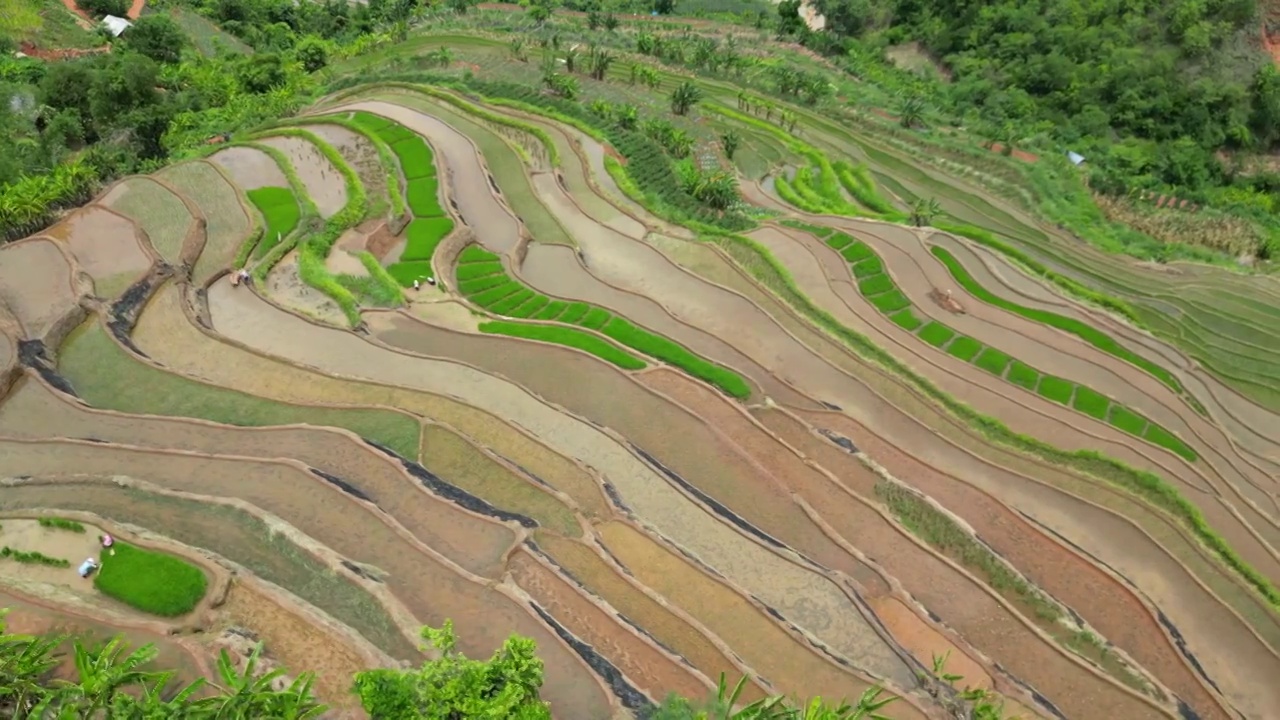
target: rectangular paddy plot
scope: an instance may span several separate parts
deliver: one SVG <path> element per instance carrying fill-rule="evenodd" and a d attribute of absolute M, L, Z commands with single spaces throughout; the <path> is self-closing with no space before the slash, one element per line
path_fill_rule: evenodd
<path fill-rule="evenodd" d="M 179 261 L 188 231 L 193 227 L 194 219 L 177 195 L 150 178 L 142 177 L 133 177 L 118 183 L 101 199 L 101 203 L 135 221 L 144 231 L 157 253 L 168 262 L 173 263 Z"/>
<path fill-rule="evenodd" d="M 250 229 L 249 220 L 234 188 L 212 164 L 202 161 L 197 161 L 171 166 L 160 172 L 158 176 L 199 206 L 207 221 L 205 244 L 192 270 L 192 278 L 196 284 L 201 285 L 221 271 L 230 267 L 240 246 Z"/>
<path fill-rule="evenodd" d="M 623 346 L 680 368 L 692 375 L 718 387 L 733 397 L 744 398 L 750 396 L 750 387 L 743 378 L 732 371 L 706 361 L 675 342 L 649 332 L 606 310 L 581 303 L 563 303 L 532 292 L 506 274 L 497 255 L 471 244 L 459 256 L 457 268 L 459 291 L 473 303 L 496 314 L 511 317 L 553 320 L 595 331 Z M 481 326 L 482 331 L 550 342 L 580 349 L 627 369 L 644 368 L 643 361 L 600 337 L 576 329 L 550 325 L 541 326 L 512 323 L 487 323 Z"/>
<path fill-rule="evenodd" d="M 1120 409 L 1120 422 L 1111 422 L 1115 427 L 1173 452 L 1190 461 L 1198 459 L 1197 453 L 1170 432 L 1144 419 L 1140 427 L 1131 417 L 1139 417 L 1096 391 L 1033 368 L 1001 351 L 959 333 L 939 321 L 923 321 L 913 313 L 911 302 L 903 295 L 884 268 L 883 262 L 869 246 L 845 233 L 837 232 L 823 241 L 848 261 L 860 293 L 895 324 L 914 334 L 926 343 L 1022 388 L 1099 420 L 1107 421 L 1113 410 Z M 1052 314 L 1014 306 L 1011 310 L 1076 334 L 1108 353 L 1126 352 L 1108 337 L 1076 321 L 1056 316 L 1057 320 L 1049 323 Z M 939 248 L 935 247 L 931 250 L 940 257 L 966 289 L 973 291 L 957 273 L 965 271 Z M 787 224 L 813 234 L 822 229 L 800 223 Z M 1158 368 L 1152 369 L 1148 363 L 1139 366 L 1160 377 Z M 990 295 L 965 274 L 966 278 L 983 293 Z"/>

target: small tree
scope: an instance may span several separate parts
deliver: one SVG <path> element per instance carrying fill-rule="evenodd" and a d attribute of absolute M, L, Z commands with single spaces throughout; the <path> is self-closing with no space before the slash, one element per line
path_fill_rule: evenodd
<path fill-rule="evenodd" d="M 295 49 L 295 55 L 307 72 L 314 72 L 327 66 L 329 60 L 328 55 L 328 43 L 319 37 L 309 36 L 298 43 Z"/>
<path fill-rule="evenodd" d="M 925 104 L 923 99 L 914 94 L 905 96 L 900 104 L 899 113 L 899 123 L 904 128 L 910 129 L 923 124 L 923 116 L 925 109 Z"/>
<path fill-rule="evenodd" d="M 146 56 L 159 63 L 173 63 L 181 60 L 181 53 L 186 43 L 186 38 L 181 29 L 167 14 L 153 14 L 140 17 L 134 23 L 121 37 L 125 47 Z"/>
<path fill-rule="evenodd" d="M 741 142 L 741 136 L 735 131 L 731 129 L 720 135 L 722 149 L 727 159 L 732 160 Z"/>
<path fill-rule="evenodd" d="M 605 15 L 603 19 L 603 25 L 606 30 L 610 32 L 616 31 L 619 26 L 620 22 L 616 16 L 611 12 Z"/>
<path fill-rule="evenodd" d="M 592 77 L 596 80 L 603 81 L 609 68 L 612 64 L 614 60 L 614 56 L 607 50 L 602 48 L 593 47 L 589 51 L 589 70 Z"/>
<path fill-rule="evenodd" d="M 912 224 L 917 227 L 921 227 L 929 225 L 936 217 L 942 215 L 942 210 L 937 200 L 933 198 L 917 198 L 913 203 L 910 215 L 910 219 Z"/>
<path fill-rule="evenodd" d="M 700 89 L 690 81 L 685 81 L 673 91 L 670 97 L 673 114 L 682 116 L 687 114 L 690 109 L 700 101 L 702 97 L 702 93 Z"/>

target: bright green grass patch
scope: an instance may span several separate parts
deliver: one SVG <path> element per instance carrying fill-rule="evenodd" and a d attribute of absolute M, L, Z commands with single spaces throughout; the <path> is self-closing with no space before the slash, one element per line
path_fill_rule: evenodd
<path fill-rule="evenodd" d="M 1154 444 L 1172 451 L 1190 462 L 1195 462 L 1198 458 L 1198 454 L 1173 434 L 1155 423 L 1149 423 L 1142 437 L 1148 441 Z"/>
<path fill-rule="evenodd" d="M 558 319 L 559 322 L 570 324 L 575 324 L 585 316 L 591 310 L 590 306 L 580 302 L 573 302 L 568 304 L 562 315 Z"/>
<path fill-rule="evenodd" d="M 498 255 L 488 251 L 478 245 L 470 244 L 459 254 L 458 261 L 459 265 L 474 263 L 500 261 L 500 257 Z"/>
<path fill-rule="evenodd" d="M 294 231 L 300 219 L 300 208 L 291 191 L 287 188 L 275 187 L 263 187 L 247 191 L 246 195 L 250 201 L 262 214 L 266 221 L 266 226 L 262 238 L 252 254 L 255 259 L 261 259 L 280 242 Z"/>
<path fill-rule="evenodd" d="M 1109 398 L 1089 388 L 1082 386 L 1077 386 L 1075 396 L 1072 402 L 1072 407 L 1079 411 L 1098 419 L 1105 419 L 1111 403 Z"/>
<path fill-rule="evenodd" d="M 838 233 L 826 239 L 825 242 L 828 246 L 838 251 L 842 251 L 847 247 L 854 243 L 854 239 L 846 234 Z"/>
<path fill-rule="evenodd" d="M 532 319 L 543 320 L 553 320 L 558 319 L 568 305 L 565 301 L 553 300 L 540 311 L 532 315 Z"/>
<path fill-rule="evenodd" d="M 909 307 L 893 314 L 889 316 L 890 320 L 904 329 L 908 331 L 913 332 L 923 324 L 923 320 L 915 316 Z"/>
<path fill-rule="evenodd" d="M 1006 378 L 1013 384 L 1026 389 L 1034 391 L 1039 383 L 1041 378 L 1040 372 L 1018 360 L 1014 360 L 1009 369 Z"/>
<path fill-rule="evenodd" d="M 353 117 L 353 121 L 371 132 L 376 133 L 385 140 L 381 131 L 392 126 L 394 122 L 384 117 L 364 111 L 356 111 Z"/>
<path fill-rule="evenodd" d="M 551 302 L 550 298 L 542 295 L 535 295 L 526 302 L 519 306 L 510 310 L 507 314 L 512 317 L 523 318 L 528 318 L 538 313 Z"/>
<path fill-rule="evenodd" d="M 192 611 L 204 597 L 208 583 L 203 570 L 175 556 L 147 550 L 121 542 L 113 544 L 114 552 L 101 554 L 101 565 L 94 582 L 96 588 L 104 594 L 141 611 L 164 617 L 175 617 Z"/>
<path fill-rule="evenodd" d="M 401 261 L 430 261 L 433 257 L 435 251 L 439 244 L 454 228 L 454 224 L 451 219 L 444 217 L 426 217 L 418 216 L 408 224 L 405 231 L 406 237 L 406 244 L 401 256 Z"/>
<path fill-rule="evenodd" d="M 80 534 L 84 534 L 86 530 L 85 526 L 81 523 L 73 520 L 57 517 L 42 517 L 38 519 L 38 524 L 42 527 L 53 529 L 59 529 Z"/>
<path fill-rule="evenodd" d="M 852 265 L 853 274 L 858 278 L 864 278 L 873 275 L 879 274 L 884 272 L 883 264 L 880 258 L 874 255 L 870 255 L 864 259 Z"/>
<path fill-rule="evenodd" d="M 867 260 L 874 256 L 873 251 L 864 243 L 860 241 L 856 241 L 841 250 L 842 257 L 851 264 L 857 264 Z"/>
<path fill-rule="evenodd" d="M 1108 422 L 1120 430 L 1132 435 L 1143 437 L 1148 424 L 1148 420 L 1118 403 L 1112 403 Z"/>
<path fill-rule="evenodd" d="M 486 262 L 474 263 L 458 267 L 455 273 L 456 280 L 460 283 L 468 280 L 490 276 L 504 272 L 504 269 L 500 261 Z"/>
<path fill-rule="evenodd" d="M 459 291 L 468 297 L 472 295 L 513 281 L 504 273 L 490 275 L 485 277 L 475 278 L 463 281 L 459 281 Z"/>
<path fill-rule="evenodd" d="M 718 387 L 733 397 L 741 399 L 750 396 L 751 388 L 743 378 L 735 372 L 705 360 L 675 342 L 637 327 L 623 318 L 613 317 L 602 330 L 603 334 L 626 346 L 682 369 L 691 375 Z"/>
<path fill-rule="evenodd" d="M 388 274 L 403 287 L 412 287 L 414 279 L 420 280 L 432 275 L 433 271 L 431 263 L 427 261 L 395 262 L 386 268 Z"/>
<path fill-rule="evenodd" d="M 858 287 L 861 294 L 866 297 L 870 297 L 888 292 L 896 288 L 889 275 L 883 274 L 873 275 L 863 279 L 858 283 Z"/>
<path fill-rule="evenodd" d="M 956 335 L 955 331 L 936 321 L 931 321 L 919 330 L 918 336 L 927 343 L 935 347 L 941 347 L 951 340 Z"/>
<path fill-rule="evenodd" d="M 505 316 L 509 315 L 511 310 L 523 304 L 535 296 L 534 292 L 527 288 L 521 288 L 520 290 L 505 297 L 501 300 L 490 305 L 486 308 L 493 314 Z"/>
<path fill-rule="evenodd" d="M 418 178 L 408 182 L 406 196 L 406 201 L 416 218 L 439 218 L 445 215 L 439 200 L 439 190 L 438 181 L 434 178 Z"/>
<path fill-rule="evenodd" d="M 982 350 L 983 346 L 980 342 L 966 335 L 960 335 L 953 340 L 945 350 L 950 354 L 968 363 Z"/>
<path fill-rule="evenodd" d="M 599 307 L 592 307 L 581 319 L 574 323 L 583 327 L 594 330 L 600 330 L 612 317 L 611 313 Z"/>
<path fill-rule="evenodd" d="M 1043 310 L 1026 307 L 1007 300 L 989 291 L 977 282 L 954 256 L 943 247 L 933 246 L 931 251 L 949 270 L 958 283 L 970 293 L 980 300 L 1038 322 L 1052 326 L 1073 334 L 1099 349 L 1139 367 L 1151 374 L 1176 392 L 1184 392 L 1180 382 L 1167 370 L 1125 348 L 1109 335 L 1079 320 Z"/>
<path fill-rule="evenodd" d="M 402 171 L 407 181 L 411 184 L 417 179 L 436 178 L 436 169 L 434 163 L 434 157 L 428 144 L 421 138 L 417 136 L 413 136 L 391 143 L 392 149 L 400 160 Z"/>
<path fill-rule="evenodd" d="M 1040 395 L 1054 402 L 1064 405 L 1070 405 L 1076 385 L 1068 380 L 1049 375 L 1044 375 L 1037 390 Z"/>
<path fill-rule="evenodd" d="M 399 144 L 405 145 L 407 149 L 413 140 L 421 141 L 421 138 L 415 135 L 412 131 L 397 123 L 390 121 L 378 134 L 388 145 L 393 147 Z M 416 152 L 416 150 L 409 150 L 409 152 Z M 399 151 L 396 156 L 400 156 Z"/>
<path fill-rule="evenodd" d="M 608 341 L 593 334 L 570 327 L 499 321 L 481 323 L 478 328 L 484 333 L 504 335 L 532 340 L 537 340 L 580 349 L 624 369 L 637 370 L 647 367 L 645 362 Z"/>
<path fill-rule="evenodd" d="M 975 364 L 979 367 L 997 376 L 1003 376 L 1005 370 L 1011 362 L 1010 356 L 994 348 L 986 347 L 976 359 Z"/>
<path fill-rule="evenodd" d="M 901 292 L 896 289 L 890 292 L 881 294 L 868 299 L 879 311 L 885 314 L 890 314 L 910 307 L 911 303 Z"/>
<path fill-rule="evenodd" d="M 474 295 L 468 298 L 475 304 L 486 309 L 507 297 L 524 289 L 521 284 L 508 278 L 506 282 Z"/>

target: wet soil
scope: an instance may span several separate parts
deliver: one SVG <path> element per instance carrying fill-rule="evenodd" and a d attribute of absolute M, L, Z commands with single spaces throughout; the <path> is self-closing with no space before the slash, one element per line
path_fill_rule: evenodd
<path fill-rule="evenodd" d="M 288 189 L 290 186 L 287 177 L 275 161 L 266 153 L 251 147 L 228 147 L 210 156 L 210 161 L 219 165 L 227 171 L 235 185 L 246 191 L 266 187 L 278 187 Z"/>
<path fill-rule="evenodd" d="M 36 239 L 9 244 L 0 249 L 0 300 L 14 315 L 28 338 L 40 338 L 78 302 L 71 284 L 71 265 L 52 241 Z"/>
<path fill-rule="evenodd" d="M 112 298 L 143 275 L 151 267 L 152 259 L 144 248 L 145 243 L 137 233 L 134 224 L 125 218 L 94 204 L 72 213 L 61 222 L 45 231 L 45 235 L 53 239 L 64 241 L 79 266 L 93 277 L 96 292 L 101 297 Z"/>
<path fill-rule="evenodd" d="M 344 179 L 339 171 L 317 147 L 302 138 L 292 137 L 270 137 L 258 141 L 263 145 L 275 148 L 285 154 L 322 218 L 328 218 L 340 211 L 347 202 L 347 197 Z"/>
<path fill-rule="evenodd" d="M 219 272 L 230 268 L 237 252 L 251 228 L 250 219 L 237 196 L 236 190 L 215 167 L 204 161 L 196 161 L 170 166 L 157 175 L 199 206 L 207 219 L 207 239 L 191 273 L 195 285 L 202 285 Z"/>
<path fill-rule="evenodd" d="M 183 203 L 175 194 L 152 179 L 145 177 L 132 177 L 117 184 L 100 199 L 99 203 L 125 216 L 141 227 L 154 250 L 166 261 L 174 264 L 180 260 L 188 232 L 195 220 Z"/>

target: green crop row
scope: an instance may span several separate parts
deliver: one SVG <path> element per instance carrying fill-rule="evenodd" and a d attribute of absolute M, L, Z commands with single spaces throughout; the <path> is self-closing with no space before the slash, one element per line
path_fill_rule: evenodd
<path fill-rule="evenodd" d="M 481 323 L 479 329 L 484 333 L 505 335 L 530 340 L 540 341 L 580 349 L 626 370 L 639 370 L 646 367 L 646 362 L 597 335 L 570 327 L 555 325 L 542 325 L 526 323 L 497 321 Z"/>
<path fill-rule="evenodd" d="M 922 341 L 1029 391 L 1038 392 L 1045 398 L 1100 420 L 1105 420 L 1113 403 L 1109 398 L 1083 386 L 1042 372 L 937 321 L 921 323 L 913 316 L 899 318 L 898 313 L 909 312 L 912 305 L 884 270 L 883 260 L 864 243 L 844 233 L 836 233 L 825 240 L 826 244 L 839 252 L 849 263 L 860 292 L 874 306 L 897 324 L 915 333 Z M 1154 434 L 1147 432 L 1144 425 L 1143 431 L 1131 434 L 1172 451 L 1191 462 L 1198 460 L 1198 453 L 1164 429 Z M 788 226 L 810 231 L 814 226 L 788 221 Z"/>
<path fill-rule="evenodd" d="M 298 225 L 302 228 L 299 232 L 286 236 L 267 251 L 260 259 L 253 271 L 253 278 L 259 283 L 263 282 L 272 268 L 298 244 L 301 235 L 308 230 L 319 216 L 319 212 L 306 190 L 304 185 L 293 166 L 282 152 L 273 147 L 257 143 L 246 142 L 234 144 L 247 146 L 269 155 L 285 175 L 290 190 L 299 207 L 299 216 Z"/>
<path fill-rule="evenodd" d="M 266 226 L 261 239 L 252 253 L 254 258 L 260 260 L 294 231 L 298 225 L 301 213 L 297 200 L 289 189 L 277 187 L 263 187 L 247 191 L 246 196 L 266 219 Z"/>
<path fill-rule="evenodd" d="M 435 251 L 440 242 L 454 229 L 454 222 L 449 217 L 418 217 L 409 223 L 405 230 L 406 244 L 400 258 L 401 262 L 410 261 L 430 261 L 434 256 Z"/>
<path fill-rule="evenodd" d="M 86 533 L 86 528 L 82 523 L 72 520 L 56 517 L 42 517 L 37 520 L 41 527 L 53 529 L 59 529 L 81 534 Z"/>
<path fill-rule="evenodd" d="M 485 267 L 492 271 L 485 274 L 468 273 L 468 278 L 457 277 L 458 290 L 474 304 L 496 314 L 512 317 L 555 321 L 597 331 L 626 347 L 679 368 L 691 375 L 714 385 L 735 398 L 747 398 L 751 392 L 750 385 L 738 373 L 703 359 L 677 343 L 638 327 L 605 309 L 581 303 L 568 303 L 553 300 L 530 290 L 506 274 L 497 255 L 471 244 L 460 254 L 458 268 Z M 560 314 L 550 314 L 554 307 Z"/>
<path fill-rule="evenodd" d="M 1074 334 L 1100 350 L 1130 363 L 1146 371 L 1178 393 L 1184 392 L 1180 382 L 1168 371 L 1122 346 L 1111 336 L 1079 320 L 1047 311 L 1026 307 L 997 296 L 982 286 L 948 250 L 939 246 L 932 246 L 931 251 L 948 269 L 957 282 L 968 292 L 979 300 L 1030 319 Z"/>
<path fill-rule="evenodd" d="M 999 420 L 982 414 L 946 393 L 865 336 L 849 328 L 812 302 L 799 288 L 787 269 L 764 247 L 752 239 L 740 235 L 718 234 L 706 238 L 721 246 L 737 265 L 801 314 L 861 356 L 892 371 L 952 415 L 992 442 L 1007 446 L 1015 450 L 1114 484 L 1179 518 L 1203 544 L 1264 597 L 1273 608 L 1280 608 L 1280 594 L 1270 580 L 1251 566 L 1206 522 L 1202 513 L 1175 488 L 1153 473 L 1135 468 L 1098 452 L 1089 450 L 1067 451 L 1035 438 L 1015 432 Z M 1133 420 L 1112 405 L 1111 423 L 1122 429 Z"/>
<path fill-rule="evenodd" d="M 165 617 L 176 617 L 192 611 L 206 595 L 207 577 L 199 568 L 175 556 L 147 550 L 118 541 L 113 547 L 113 552 L 102 556 L 100 569 L 95 579 L 95 587 L 106 595 L 144 612 Z"/>
<path fill-rule="evenodd" d="M 0 558 L 12 560 L 19 563 L 44 565 L 54 567 L 65 568 L 70 566 L 70 562 L 65 559 L 51 557 L 37 551 L 22 551 L 4 545 L 0 550 Z"/>
<path fill-rule="evenodd" d="M 885 216 L 902 215 L 887 199 L 881 195 L 876 187 L 869 170 L 864 164 L 854 165 L 843 159 L 832 164 L 838 179 L 845 190 L 863 205 L 872 211 Z"/>

